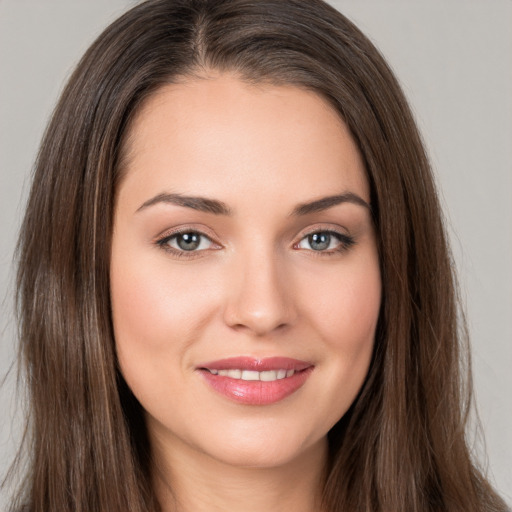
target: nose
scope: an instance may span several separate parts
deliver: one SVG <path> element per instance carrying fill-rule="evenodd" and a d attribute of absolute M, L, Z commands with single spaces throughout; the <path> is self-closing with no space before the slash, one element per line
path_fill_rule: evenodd
<path fill-rule="evenodd" d="M 224 322 L 232 328 L 249 332 L 256 336 L 261 337 L 290 325 L 294 323 L 297 317 L 293 294 L 292 283 L 287 277 L 282 264 L 271 252 L 265 254 L 259 253 L 240 259 L 244 261 L 235 262 L 228 272 L 228 298 L 225 305 L 224 314 Z"/>

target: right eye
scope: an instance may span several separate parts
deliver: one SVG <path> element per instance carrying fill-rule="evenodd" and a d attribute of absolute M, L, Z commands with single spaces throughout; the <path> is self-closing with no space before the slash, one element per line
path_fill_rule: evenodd
<path fill-rule="evenodd" d="M 184 253 L 191 253 L 198 252 L 212 248 L 214 244 L 210 238 L 204 234 L 196 231 L 183 231 L 166 236 L 156 242 L 157 244 L 166 250 L 168 250 L 176 254 L 185 255 Z"/>

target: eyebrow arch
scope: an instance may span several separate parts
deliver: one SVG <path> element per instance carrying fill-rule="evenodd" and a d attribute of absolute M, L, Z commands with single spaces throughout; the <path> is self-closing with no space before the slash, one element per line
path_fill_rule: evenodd
<path fill-rule="evenodd" d="M 217 200 L 193 196 L 189 196 L 173 193 L 161 193 L 143 203 L 137 210 L 137 212 L 159 203 L 166 203 L 189 208 L 208 213 L 219 215 L 231 215 L 232 213 L 230 208 L 224 203 Z"/>
<path fill-rule="evenodd" d="M 292 212 L 290 216 L 302 216 L 323 211 L 337 205 L 344 203 L 350 203 L 358 205 L 368 209 L 371 214 L 372 210 L 371 205 L 356 194 L 351 192 L 347 192 L 342 194 L 330 196 L 309 202 L 297 205 Z"/>

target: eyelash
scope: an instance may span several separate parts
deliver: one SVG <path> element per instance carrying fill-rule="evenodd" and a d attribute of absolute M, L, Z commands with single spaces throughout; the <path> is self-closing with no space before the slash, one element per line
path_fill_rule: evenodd
<path fill-rule="evenodd" d="M 293 245 L 294 249 L 298 250 L 297 246 L 305 239 L 315 234 L 323 233 L 335 237 L 340 243 L 339 247 L 330 250 L 316 251 L 310 248 L 309 251 L 316 257 L 322 257 L 338 255 L 350 249 L 355 243 L 355 239 L 351 236 L 339 232 L 331 229 L 325 229 L 317 228 L 303 235 L 298 242 Z M 217 245 L 208 235 L 196 229 L 185 228 L 165 235 L 154 242 L 162 249 L 175 257 L 181 259 L 192 259 L 198 257 L 198 254 L 208 249 L 190 251 L 180 250 L 173 248 L 168 245 L 171 240 L 181 235 L 188 234 L 196 234 L 209 240 L 212 244 Z"/>

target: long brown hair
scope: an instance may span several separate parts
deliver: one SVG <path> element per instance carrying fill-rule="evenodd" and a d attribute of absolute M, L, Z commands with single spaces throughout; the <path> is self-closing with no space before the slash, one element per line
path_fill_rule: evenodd
<path fill-rule="evenodd" d="M 464 437 L 470 395 L 464 326 L 459 319 L 452 266 L 433 180 L 423 146 L 405 99 L 392 72 L 374 46 L 348 19 L 320 0 L 149 0 L 133 8 L 105 30 L 83 57 L 63 93 L 42 142 L 18 247 L 18 305 L 21 359 L 25 368 L 30 398 L 29 436 L 30 468 L 16 507 L 24 503 L 30 512 L 67 511 L 143 512 L 160 510 L 150 482 L 151 457 L 141 408 L 118 371 L 110 313 L 109 276 L 110 245 L 115 191 L 121 177 L 123 141 L 131 120 L 146 98 L 163 85 L 210 69 L 235 71 L 244 81 L 294 85 L 315 91 L 329 101 L 349 127 L 365 161 L 380 253 L 383 297 L 372 363 L 365 384 L 350 410 L 329 433 L 330 457 L 324 492 L 325 511 L 502 511 L 506 507 L 473 464 Z"/>

